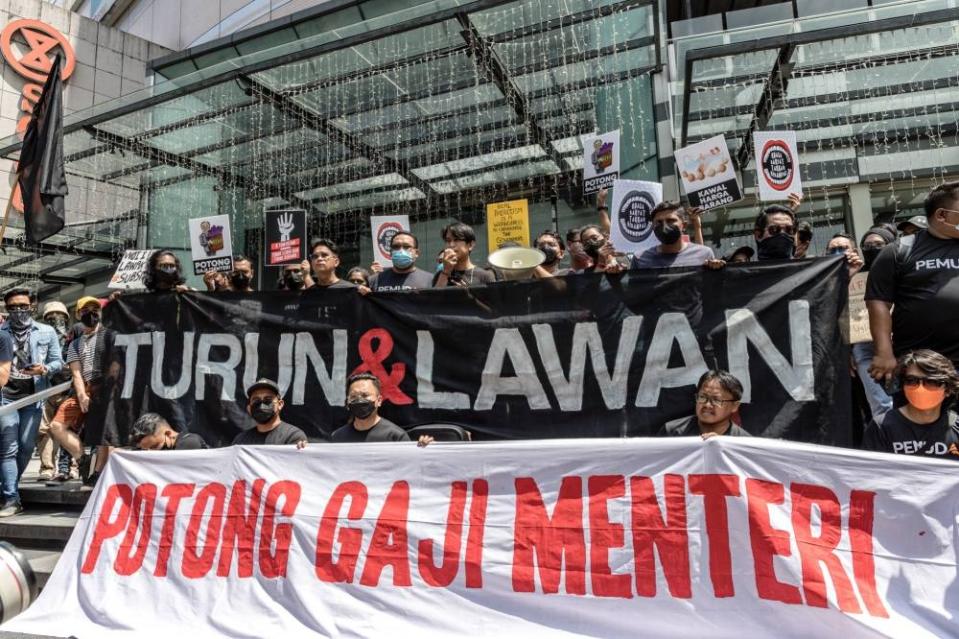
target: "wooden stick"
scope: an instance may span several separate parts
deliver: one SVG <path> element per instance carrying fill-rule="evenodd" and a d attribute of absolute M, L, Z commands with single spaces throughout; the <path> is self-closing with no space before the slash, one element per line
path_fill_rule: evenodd
<path fill-rule="evenodd" d="M 11 190 L 11 191 L 5 211 L 3 218 L 2 227 L 0 227 L 0 245 L 2 245 L 2 241 L 5 235 L 5 233 L 8 223 L 10 212 L 12 208 L 13 200 L 14 195 L 17 189 L 15 188 Z"/>

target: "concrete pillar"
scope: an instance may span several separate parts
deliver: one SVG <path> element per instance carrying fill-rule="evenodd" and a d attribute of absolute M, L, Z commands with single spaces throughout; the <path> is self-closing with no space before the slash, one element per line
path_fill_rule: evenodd
<path fill-rule="evenodd" d="M 849 231 L 857 243 L 864 234 L 874 225 L 871 204 L 871 192 L 869 183 L 859 183 L 848 186 L 848 194 L 850 209 Z"/>

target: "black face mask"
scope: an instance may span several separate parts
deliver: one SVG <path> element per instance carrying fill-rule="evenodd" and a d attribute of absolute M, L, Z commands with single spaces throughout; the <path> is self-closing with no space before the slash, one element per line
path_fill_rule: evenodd
<path fill-rule="evenodd" d="M 653 232 L 661 244 L 673 244 L 680 240 L 682 236 L 682 230 L 680 227 L 666 223 L 654 225 Z"/>
<path fill-rule="evenodd" d="M 180 276 L 177 268 L 173 265 L 163 265 L 157 267 L 155 274 L 155 280 L 158 285 L 163 288 L 169 288 L 174 286 L 180 281 Z"/>
<path fill-rule="evenodd" d="M 538 249 L 543 252 L 546 256 L 544 264 L 550 265 L 555 264 L 558 260 L 558 251 L 554 247 L 550 246 L 543 246 Z"/>
<path fill-rule="evenodd" d="M 80 319 L 81 323 L 88 328 L 92 328 L 98 325 L 100 321 L 100 313 L 96 312 L 89 312 L 81 314 Z"/>
<path fill-rule="evenodd" d="M 760 240 L 757 244 L 757 260 L 790 259 L 794 256 L 795 244 L 794 236 L 782 233 Z"/>
<path fill-rule="evenodd" d="M 305 279 L 302 272 L 297 271 L 284 274 L 284 281 L 288 290 L 299 290 L 303 288 L 305 284 Z"/>
<path fill-rule="evenodd" d="M 873 262 L 882 250 L 882 247 L 866 247 L 862 249 L 863 260 L 864 262 L 864 269 L 868 270 Z"/>
<path fill-rule="evenodd" d="M 244 290 L 248 287 L 251 281 L 251 277 L 247 274 L 242 272 L 234 272 L 231 276 L 231 283 L 235 289 Z"/>
<path fill-rule="evenodd" d="M 375 402 L 369 399 L 355 399 L 347 403 L 347 409 L 352 417 L 360 419 L 365 419 L 372 415 L 376 409 Z"/>
<path fill-rule="evenodd" d="M 605 244 L 605 239 L 591 238 L 582 242 L 584 251 L 588 256 L 594 260 L 597 260 L 600 254 L 600 251 Z"/>
<path fill-rule="evenodd" d="M 253 405 L 249 412 L 256 423 L 263 424 L 270 422 L 275 416 L 277 411 L 273 401 L 261 401 Z"/>

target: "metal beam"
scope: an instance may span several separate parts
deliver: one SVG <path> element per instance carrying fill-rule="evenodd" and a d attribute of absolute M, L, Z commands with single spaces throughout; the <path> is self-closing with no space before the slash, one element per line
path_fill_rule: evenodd
<path fill-rule="evenodd" d="M 766 127 L 778 102 L 785 96 L 788 88 L 788 83 L 794 63 L 792 59 L 797 45 L 787 44 L 781 48 L 763 88 L 760 99 L 757 103 L 750 123 L 743 137 L 737 155 L 739 169 L 743 170 L 748 162 L 750 155 L 753 151 L 752 146 L 753 133 Z"/>

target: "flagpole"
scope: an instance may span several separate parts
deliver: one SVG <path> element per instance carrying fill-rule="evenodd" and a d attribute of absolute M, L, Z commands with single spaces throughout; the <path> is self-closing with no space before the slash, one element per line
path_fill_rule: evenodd
<path fill-rule="evenodd" d="M 5 211 L 3 218 L 2 227 L 0 227 L 0 246 L 2 246 L 2 241 L 5 236 L 5 232 L 8 225 L 9 216 L 12 208 L 13 202 L 13 197 L 16 191 L 15 187 L 11 191 Z"/>

